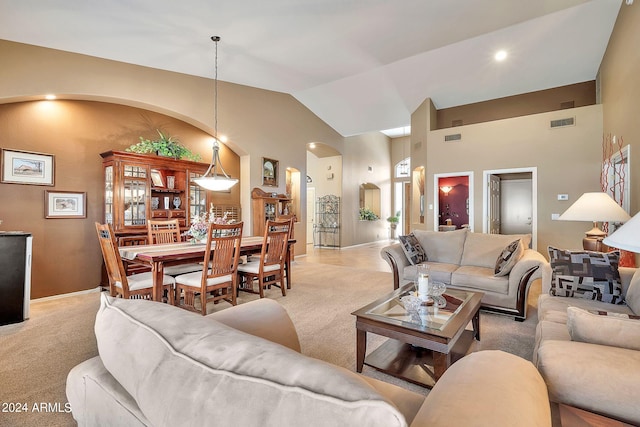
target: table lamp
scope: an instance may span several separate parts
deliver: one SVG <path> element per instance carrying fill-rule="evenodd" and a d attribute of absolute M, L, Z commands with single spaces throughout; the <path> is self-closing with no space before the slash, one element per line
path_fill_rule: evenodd
<path fill-rule="evenodd" d="M 589 221 L 593 222 L 593 228 L 585 233 L 586 235 L 583 241 L 583 248 L 587 250 L 603 252 L 607 250 L 603 244 L 603 239 L 607 234 L 598 227 L 598 222 L 623 222 L 627 221 L 631 218 L 624 209 L 609 195 L 603 192 L 590 192 L 585 193 L 570 206 L 558 219 L 570 221 Z"/>
<path fill-rule="evenodd" d="M 640 213 L 637 214 L 609 236 L 604 239 L 603 243 L 609 246 L 637 253 L 640 253 Z"/>

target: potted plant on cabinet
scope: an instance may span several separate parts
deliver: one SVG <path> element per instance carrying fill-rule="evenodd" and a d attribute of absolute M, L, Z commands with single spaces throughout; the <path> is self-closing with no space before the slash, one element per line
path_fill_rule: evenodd
<path fill-rule="evenodd" d="M 157 130 L 159 137 L 154 140 L 146 139 L 140 135 L 140 142 L 137 143 L 127 148 L 126 151 L 142 154 L 155 154 L 176 159 L 184 159 L 196 161 L 200 161 L 200 156 L 191 152 L 189 149 L 180 144 L 178 140 L 173 137 L 166 134 L 159 130 Z"/>

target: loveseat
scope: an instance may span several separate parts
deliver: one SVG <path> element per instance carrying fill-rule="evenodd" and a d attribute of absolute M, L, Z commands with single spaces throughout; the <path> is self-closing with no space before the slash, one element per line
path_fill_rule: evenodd
<path fill-rule="evenodd" d="M 424 253 L 423 259 L 415 255 L 416 250 L 407 249 L 408 243 L 395 243 L 381 248 L 381 255 L 391 267 L 393 274 L 394 288 L 416 280 L 416 264 L 423 263 L 429 264 L 431 280 L 444 282 L 448 286 L 459 289 L 484 292 L 482 303 L 483 309 L 513 315 L 520 321 L 526 319 L 527 299 L 529 289 L 532 282 L 537 279 L 544 278 L 550 281 L 551 271 L 550 266 L 543 255 L 529 248 L 532 235 L 508 235 L 477 233 L 463 229 L 454 231 L 443 232 L 416 230 L 409 237 L 416 241 Z M 496 275 L 497 262 L 499 257 L 511 254 L 505 265 L 509 270 Z M 511 246 L 516 249 L 511 252 L 507 249 Z M 518 241 L 518 245 L 511 245 Z"/>
<path fill-rule="evenodd" d="M 613 302 L 606 302 L 576 295 L 571 296 L 558 292 L 556 284 L 579 282 L 572 279 L 571 274 L 583 275 L 581 282 L 590 286 L 585 280 L 591 273 L 581 274 L 587 271 L 586 265 L 604 264 L 599 260 L 577 259 L 577 251 L 566 255 L 569 263 L 572 257 L 578 272 L 568 273 L 559 271 L 552 254 L 551 259 L 554 270 L 551 279 L 542 283 L 542 293 L 538 301 L 538 320 L 533 360 L 547 383 L 553 411 L 557 411 L 557 404 L 569 405 L 635 425 L 640 425 L 640 406 L 636 400 L 640 392 L 640 320 L 632 318 L 640 313 L 640 269 L 617 267 L 621 286 L 620 298 L 610 298 Z M 615 279 L 615 272 L 602 275 L 610 282 Z"/>
<path fill-rule="evenodd" d="M 290 426 L 498 426 L 550 426 L 551 419 L 546 387 L 535 367 L 527 360 L 500 351 L 481 351 L 462 358 L 447 370 L 427 397 L 300 354 L 300 346 L 295 329 L 285 310 L 274 300 L 262 299 L 222 310 L 205 318 L 161 303 L 118 299 L 103 295 L 95 326 L 99 355 L 82 363 L 71 370 L 67 380 L 67 397 L 79 426 Z"/>

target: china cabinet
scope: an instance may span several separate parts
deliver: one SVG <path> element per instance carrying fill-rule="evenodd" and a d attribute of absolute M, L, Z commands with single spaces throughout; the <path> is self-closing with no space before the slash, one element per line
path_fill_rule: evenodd
<path fill-rule="evenodd" d="M 258 188 L 254 188 L 251 193 L 252 201 L 252 207 L 253 235 L 260 236 L 264 234 L 266 221 L 269 220 L 295 218 L 295 214 L 292 210 L 292 199 L 286 195 L 266 192 Z"/>
<path fill-rule="evenodd" d="M 104 202 L 104 221 L 111 224 L 117 236 L 132 236 L 147 233 L 147 219 L 178 219 L 181 226 L 186 229 L 192 216 L 207 212 L 210 208 L 210 204 L 215 202 L 211 192 L 205 190 L 193 183 L 193 179 L 204 174 L 208 166 L 207 164 L 158 156 L 115 151 L 101 153 L 103 160 L 105 197 Z"/>

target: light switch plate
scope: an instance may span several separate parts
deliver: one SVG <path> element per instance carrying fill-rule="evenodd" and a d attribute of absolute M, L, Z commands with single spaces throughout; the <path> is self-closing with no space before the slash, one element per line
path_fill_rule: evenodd
<path fill-rule="evenodd" d="M 560 215 L 561 214 L 556 213 L 552 213 L 551 215 L 551 219 L 554 220 L 558 220 Z"/>

